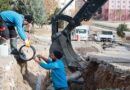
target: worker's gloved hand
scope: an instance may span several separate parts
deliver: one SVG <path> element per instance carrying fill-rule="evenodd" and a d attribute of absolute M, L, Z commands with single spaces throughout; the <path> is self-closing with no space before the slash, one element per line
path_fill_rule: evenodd
<path fill-rule="evenodd" d="M 26 39 L 25 42 L 26 47 L 30 47 L 31 43 L 30 44 L 30 40 Z"/>
<path fill-rule="evenodd" d="M 36 56 L 34 59 L 35 62 L 40 63 L 40 58 L 39 60 Z"/>

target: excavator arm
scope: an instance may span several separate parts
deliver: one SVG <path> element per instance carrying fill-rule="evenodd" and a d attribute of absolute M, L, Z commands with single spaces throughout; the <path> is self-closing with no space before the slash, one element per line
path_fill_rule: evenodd
<path fill-rule="evenodd" d="M 87 21 L 91 19 L 91 18 L 96 12 L 107 0 L 88 0 L 83 2 L 85 2 L 84 4 L 74 17 L 69 16 L 65 15 L 62 14 L 62 12 L 74 1 L 72 0 L 59 12 L 59 13 L 52 18 L 52 43 L 50 49 L 50 53 L 54 50 L 59 50 L 63 52 L 64 54 L 64 55 L 63 59 L 67 66 L 72 68 L 73 67 L 78 68 L 82 68 L 84 67 L 84 63 L 85 61 L 79 56 L 75 53 L 72 47 L 71 43 L 70 34 L 71 32 L 75 27 L 80 25 L 80 24 L 83 20 Z M 58 20 L 68 21 L 68 25 L 61 31 L 58 30 Z"/>

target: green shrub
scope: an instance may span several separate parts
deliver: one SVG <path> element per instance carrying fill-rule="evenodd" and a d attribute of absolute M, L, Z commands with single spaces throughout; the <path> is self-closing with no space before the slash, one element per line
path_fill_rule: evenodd
<path fill-rule="evenodd" d="M 126 24 L 120 24 L 117 28 L 117 34 L 119 37 L 124 38 L 125 36 L 125 35 L 124 31 L 128 31 L 130 29 L 128 29 Z"/>

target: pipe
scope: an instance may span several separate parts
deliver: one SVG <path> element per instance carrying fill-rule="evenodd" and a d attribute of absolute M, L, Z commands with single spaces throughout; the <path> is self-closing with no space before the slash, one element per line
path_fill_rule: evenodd
<path fill-rule="evenodd" d="M 36 85 L 36 89 L 34 90 L 41 90 L 42 86 L 42 80 L 44 76 L 43 75 L 39 75 L 37 76 Z"/>
<path fill-rule="evenodd" d="M 67 79 L 68 81 L 77 79 L 78 78 L 81 76 L 81 72 L 79 71 L 77 71 L 72 74 L 68 76 L 67 75 Z"/>
<path fill-rule="evenodd" d="M 84 82 L 83 78 L 81 76 L 81 72 L 80 71 L 76 71 L 76 72 L 68 76 L 67 75 L 67 79 L 69 84 L 73 83 L 78 84 L 83 84 Z"/>

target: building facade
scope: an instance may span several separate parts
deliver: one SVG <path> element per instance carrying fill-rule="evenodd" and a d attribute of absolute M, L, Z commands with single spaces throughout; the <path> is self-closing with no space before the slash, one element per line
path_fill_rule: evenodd
<path fill-rule="evenodd" d="M 106 2 L 105 4 L 102 8 L 102 18 L 103 20 L 116 21 L 129 21 L 130 19 L 130 0 L 108 0 L 107 4 Z"/>

